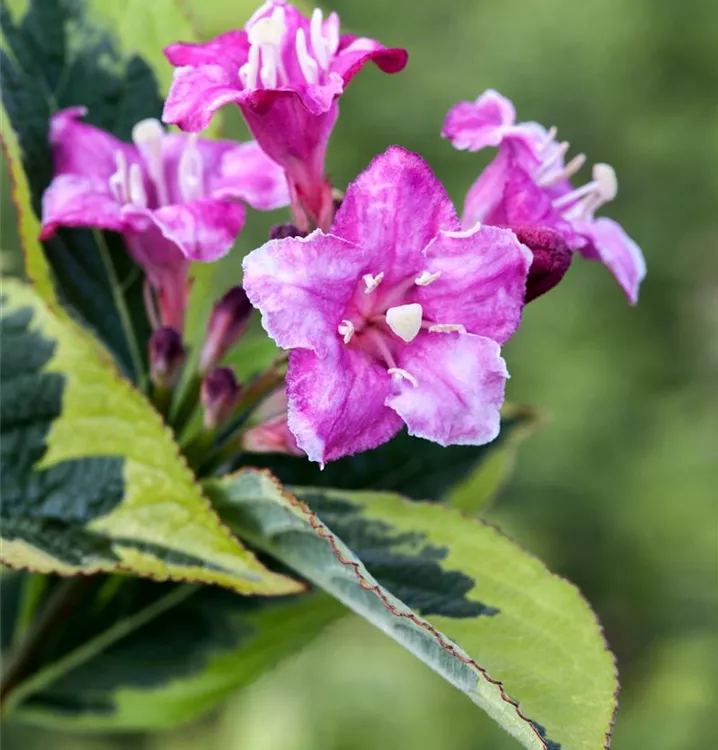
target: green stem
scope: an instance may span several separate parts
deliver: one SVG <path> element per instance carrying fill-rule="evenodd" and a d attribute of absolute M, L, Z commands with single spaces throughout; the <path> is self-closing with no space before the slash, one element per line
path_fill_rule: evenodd
<path fill-rule="evenodd" d="M 11 642 L 11 649 L 17 649 L 27 633 L 38 606 L 50 581 L 48 576 L 40 574 L 27 574 L 23 582 L 17 618 L 14 627 Z"/>
<path fill-rule="evenodd" d="M 7 659 L 0 689 L 0 706 L 4 710 L 7 700 L 21 682 L 26 672 L 31 669 L 39 651 L 43 648 L 47 635 L 69 612 L 80 597 L 91 579 L 84 577 L 62 579 L 50 593 L 45 604 L 28 627 L 23 638 Z"/>
<path fill-rule="evenodd" d="M 99 247 L 100 255 L 109 279 L 113 298 L 125 336 L 139 387 L 143 392 L 147 390 L 147 380 L 143 365 L 143 361 L 139 346 L 124 295 L 112 261 L 110 251 L 103 234 L 97 230 L 93 230 L 93 234 Z"/>
<path fill-rule="evenodd" d="M 188 598 L 200 588 L 196 584 L 184 584 L 178 586 L 167 594 L 136 613 L 116 623 L 105 631 L 47 667 L 39 671 L 29 679 L 18 685 L 4 706 L 3 714 L 8 715 L 21 703 L 31 695 L 37 692 L 63 675 L 87 662 L 133 632 Z"/>
<path fill-rule="evenodd" d="M 191 418 L 198 403 L 201 387 L 201 379 L 197 373 L 193 374 L 182 395 L 178 406 L 171 419 L 171 423 L 174 429 L 176 435 L 180 435 L 187 426 Z"/>

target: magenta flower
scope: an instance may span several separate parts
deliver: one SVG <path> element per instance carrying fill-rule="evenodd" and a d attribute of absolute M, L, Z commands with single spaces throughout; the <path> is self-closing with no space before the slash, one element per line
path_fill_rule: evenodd
<path fill-rule="evenodd" d="M 245 210 L 241 200 L 258 209 L 268 210 L 289 204 L 286 180 L 280 168 L 253 142 L 239 144 L 227 141 L 198 140 L 195 136 L 165 133 L 157 120 L 146 120 L 135 125 L 132 144 L 118 140 L 114 136 L 79 120 L 87 111 L 80 106 L 58 112 L 51 118 L 50 133 L 56 175 L 43 196 L 42 239 L 49 238 L 59 226 L 94 227 L 122 233 L 128 250 L 138 264 L 142 266 L 155 293 L 159 309 L 159 323 L 182 330 L 187 296 L 187 272 L 190 260 L 213 261 L 229 251 L 244 222 Z"/>
<path fill-rule="evenodd" d="M 583 153 L 564 163 L 569 146 L 567 142 L 558 143 L 555 139 L 556 129 L 547 130 L 537 123 L 515 123 L 515 111 L 511 102 L 493 90 L 487 90 L 474 102 L 460 102 L 449 111 L 441 133 L 457 148 L 477 151 L 489 146 L 499 147 L 498 155 L 479 177 L 467 194 L 464 210 L 464 226 L 470 226 L 478 220 L 493 225 L 517 228 L 545 227 L 559 232 L 569 247 L 587 258 L 604 262 L 632 303 L 636 303 L 640 284 L 646 273 L 645 261 L 639 248 L 616 222 L 606 217 L 594 218 L 595 211 L 616 196 L 617 182 L 614 170 L 608 164 L 594 164 L 592 181 L 578 188 L 573 187 L 570 180 L 586 161 Z"/>
<path fill-rule="evenodd" d="M 332 210 L 331 189 L 324 177 L 324 163 L 327 141 L 338 115 L 338 99 L 353 76 L 370 60 L 386 73 L 397 73 L 406 65 L 407 53 L 401 49 L 387 49 L 374 40 L 339 34 L 339 18 L 334 12 L 324 21 L 321 10 L 315 8 L 310 20 L 283 0 L 268 0 L 249 20 L 244 30 L 227 32 L 206 44 L 173 44 L 164 50 L 170 62 L 178 67 L 165 105 L 164 120 L 188 131 L 200 131 L 208 125 L 214 112 L 231 101 L 238 104 L 255 138 L 268 155 L 285 169 L 293 189 L 296 219 L 308 229 L 304 213 L 317 225 L 326 228 L 331 221 Z"/>
<path fill-rule="evenodd" d="M 510 230 L 478 225 L 463 232 L 450 199 L 423 158 L 394 146 L 373 161 L 349 188 L 329 234 L 317 230 L 307 237 L 272 240 L 244 260 L 244 287 L 252 303 L 261 310 L 264 327 L 280 347 L 291 350 L 287 375 L 288 423 L 298 445 L 311 459 L 321 463 L 377 446 L 393 437 L 405 422 L 411 434 L 443 444 L 484 444 L 497 436 L 507 370 L 499 346 L 511 336 L 520 321 L 531 255 Z"/>

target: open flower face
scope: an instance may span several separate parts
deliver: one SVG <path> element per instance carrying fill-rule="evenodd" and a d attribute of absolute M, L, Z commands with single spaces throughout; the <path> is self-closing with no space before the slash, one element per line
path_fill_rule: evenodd
<path fill-rule="evenodd" d="M 56 112 L 51 121 L 50 138 L 53 150 L 55 175 L 43 198 L 43 240 L 51 236 L 59 226 L 92 227 L 122 232 L 129 252 L 144 269 L 157 296 L 161 323 L 182 330 L 186 296 L 186 277 L 189 260 L 212 261 L 228 252 L 245 221 L 244 201 L 259 209 L 272 209 L 289 203 L 286 181 L 281 169 L 254 143 L 200 140 L 193 136 L 165 133 L 158 120 L 143 120 L 133 129 L 133 143 L 127 143 L 79 120 L 87 112 L 79 107 Z"/>
<path fill-rule="evenodd" d="M 317 225 L 324 225 L 331 208 L 331 191 L 324 179 L 324 159 L 327 142 L 338 114 L 337 100 L 353 76 L 370 60 L 387 73 L 399 72 L 405 66 L 407 57 L 405 50 L 386 48 L 374 40 L 339 34 L 339 17 L 334 12 L 324 20 L 321 10 L 315 9 L 310 19 L 282 0 L 269 0 L 253 15 L 243 30 L 228 32 L 203 45 L 176 43 L 164 50 L 168 58 L 177 68 L 165 108 L 164 119 L 188 131 L 199 131 L 207 126 L 216 110 L 232 101 L 238 104 L 254 136 L 266 153 L 287 171 L 297 202 Z"/>
<path fill-rule="evenodd" d="M 570 181 L 587 160 L 582 153 L 566 161 L 569 143 L 556 141 L 556 127 L 547 130 L 537 123 L 515 123 L 515 111 L 512 103 L 493 90 L 488 90 L 474 102 L 460 102 L 449 111 L 442 132 L 456 148 L 476 151 L 489 146 L 499 147 L 498 155 L 484 171 L 467 194 L 464 211 L 464 226 L 470 226 L 477 221 L 516 228 L 545 227 L 559 232 L 569 247 L 590 259 L 600 260 L 607 266 L 632 303 L 637 301 L 638 289 L 646 271 L 643 255 L 638 247 L 615 221 L 605 217 L 595 218 L 594 213 L 617 195 L 617 182 L 614 170 L 608 164 L 595 164 L 592 171 L 592 180 L 576 189 Z"/>
<path fill-rule="evenodd" d="M 392 437 L 405 422 L 410 433 L 443 444 L 484 444 L 497 436 L 507 370 L 499 349 L 519 325 L 531 255 L 510 230 L 478 225 L 463 231 L 449 197 L 421 157 L 394 146 L 377 158 L 349 187 L 329 235 L 317 230 L 307 237 L 271 241 L 244 259 L 244 285 L 251 302 L 262 311 L 263 325 L 279 346 L 291 350 L 287 378 L 289 426 L 302 450 L 314 461 L 324 462 L 377 446 Z"/>

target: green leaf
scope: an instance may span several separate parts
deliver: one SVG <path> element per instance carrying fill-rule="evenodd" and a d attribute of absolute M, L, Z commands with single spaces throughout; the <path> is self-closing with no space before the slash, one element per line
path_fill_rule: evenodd
<path fill-rule="evenodd" d="M 292 497 L 268 473 L 246 470 L 206 485 L 216 508 L 235 532 L 288 565 L 380 628 L 464 693 L 527 748 L 594 750 L 609 743 L 617 685 L 614 663 L 594 614 L 575 587 L 558 577 L 495 529 L 439 504 L 410 503 L 398 495 L 298 488 Z"/>
<path fill-rule="evenodd" d="M 177 579 L 219 584 L 244 593 L 281 594 L 301 590 L 301 584 L 267 570 L 223 527 L 207 503 L 182 459 L 167 427 L 140 394 L 116 372 L 106 353 L 72 321 L 54 314 L 31 288 L 5 279 L 3 286 L 2 329 L 2 391 L 0 402 L 2 417 L 2 561 L 11 567 L 66 575 L 121 570 L 162 580 Z"/>
<path fill-rule="evenodd" d="M 114 578 L 98 579 L 98 584 L 84 604 L 75 608 L 43 654 L 43 662 L 35 674 L 15 689 L 12 716 L 16 720 L 65 729 L 82 730 L 150 730 L 175 726 L 196 718 L 306 644 L 346 611 L 338 602 L 321 593 L 273 598 L 238 596 L 221 588 L 182 586 Z M 13 580 L 3 591 L 3 611 L 13 606 Z"/>
<path fill-rule="evenodd" d="M 501 431 L 496 440 L 488 445 L 443 447 L 435 443 L 408 435 L 405 431 L 389 442 L 371 451 L 348 457 L 330 463 L 323 469 L 301 457 L 277 455 L 245 455 L 240 458 L 238 466 L 251 466 L 270 469 L 283 483 L 349 489 L 395 491 L 414 499 L 442 499 L 457 488 L 456 502 L 463 507 L 473 507 L 474 512 L 497 489 L 510 470 L 512 456 L 520 439 L 534 430 L 540 420 L 538 411 L 530 407 L 506 404 L 502 413 Z M 484 462 L 496 460 L 497 455 L 506 461 L 502 467 L 489 466 L 485 475 L 481 473 Z M 467 486 L 471 492 L 472 485 L 477 485 L 476 497 L 468 498 L 462 487 Z M 236 356 L 241 357 L 244 347 L 240 344 L 236 350 Z"/>
<path fill-rule="evenodd" d="M 86 121 L 129 141 L 133 124 L 146 117 L 161 117 L 162 101 L 157 82 L 165 89 L 171 78 L 171 68 L 162 55 L 163 46 L 180 37 L 193 41 L 188 21 L 173 0 L 106 2 L 95 0 L 27 0 L 8 9 L 3 2 L 1 71 L 3 82 L 2 136 L 11 172 L 17 187 L 14 197 L 20 219 L 27 274 L 36 284 L 43 298 L 52 303 L 56 296 L 110 348 L 124 372 L 138 381 L 145 368 L 145 355 L 149 329 L 142 298 L 143 275 L 129 257 L 119 236 L 66 228 L 45 244 L 46 258 L 37 239 L 40 230 L 32 213 L 39 217 L 41 196 L 52 178 L 52 160 L 48 140 L 49 115 L 67 106 L 84 105 L 88 110 Z"/>

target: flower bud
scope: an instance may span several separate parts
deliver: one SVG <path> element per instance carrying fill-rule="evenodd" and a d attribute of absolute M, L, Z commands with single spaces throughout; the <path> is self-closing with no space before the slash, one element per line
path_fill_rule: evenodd
<path fill-rule="evenodd" d="M 162 326 L 154 331 L 150 339 L 149 348 L 150 377 L 153 384 L 161 388 L 170 389 L 176 384 L 187 356 L 180 332 L 171 326 Z"/>
<path fill-rule="evenodd" d="M 204 411 L 204 425 L 207 430 L 213 430 L 227 420 L 230 416 L 239 399 L 241 388 L 236 379 L 233 369 L 229 367 L 217 367 L 212 370 L 203 381 L 201 389 L 201 401 Z"/>
<path fill-rule="evenodd" d="M 206 374 L 219 363 L 225 354 L 236 342 L 244 332 L 248 324 L 252 308 L 251 304 L 242 286 L 236 286 L 229 290 L 214 306 L 209 321 L 206 339 L 200 357 L 199 370 L 201 374 Z"/>
<path fill-rule="evenodd" d="M 259 422 L 243 433 L 241 440 L 243 450 L 253 453 L 281 453 L 293 455 L 305 455 L 303 451 L 298 447 L 294 436 L 288 428 L 287 417 L 287 397 L 286 392 L 283 387 L 267 398 L 255 413 L 255 419 Z"/>
<path fill-rule="evenodd" d="M 281 224 L 271 227 L 269 235 L 271 241 L 272 240 L 283 239 L 291 237 L 301 237 L 306 236 L 306 233 L 302 231 L 293 224 L 288 223 L 286 224 Z"/>
<path fill-rule="evenodd" d="M 546 227 L 511 227 L 519 240 L 533 252 L 533 260 L 528 274 L 525 302 L 527 303 L 547 292 L 559 283 L 565 274 L 571 262 L 573 253 L 559 233 Z"/>

